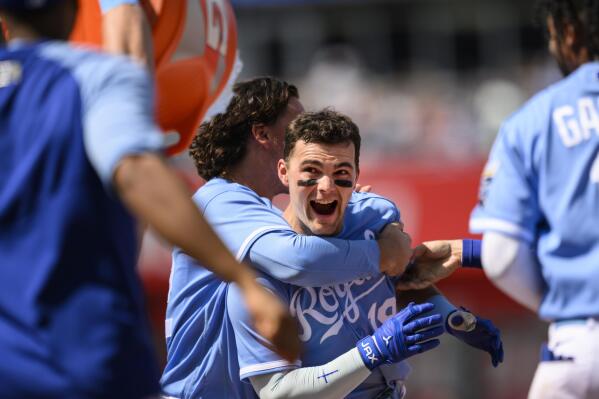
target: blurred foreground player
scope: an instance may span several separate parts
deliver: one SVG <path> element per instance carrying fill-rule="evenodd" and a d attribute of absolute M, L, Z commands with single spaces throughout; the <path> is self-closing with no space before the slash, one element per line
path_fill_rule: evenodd
<path fill-rule="evenodd" d="M 75 49 L 65 43 L 76 14 L 75 0 L 20 1 L 0 0 L 0 15 L 12 36 L 8 46 L 0 51 L 0 299 L 0 398 L 142 398 L 158 393 L 158 374 L 143 306 L 141 286 L 135 272 L 136 248 L 135 221 L 129 210 L 150 224 L 160 235 L 206 265 L 211 265 L 217 276 L 243 287 L 259 329 L 273 338 L 289 358 L 297 354 L 298 342 L 295 328 L 279 303 L 256 284 L 250 269 L 237 263 L 210 229 L 188 197 L 188 192 L 160 158 L 163 136 L 153 122 L 150 80 L 144 70 L 124 59 Z"/>
<path fill-rule="evenodd" d="M 480 203 L 471 216 L 470 227 L 473 232 L 484 232 L 482 257 L 484 269 L 497 286 L 520 303 L 539 314 L 542 319 L 550 321 L 548 347 L 543 348 L 542 356 L 529 393 L 530 399 L 573 398 L 599 398 L 599 87 L 599 3 L 595 0 L 544 0 L 539 3 L 542 19 L 547 24 L 550 51 L 557 61 L 565 77 L 535 96 L 503 124 L 492 150 L 483 174 Z"/>

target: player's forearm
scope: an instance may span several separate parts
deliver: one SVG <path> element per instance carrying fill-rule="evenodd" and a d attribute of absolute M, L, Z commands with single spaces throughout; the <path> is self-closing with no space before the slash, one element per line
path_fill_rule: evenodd
<path fill-rule="evenodd" d="M 252 247 L 249 256 L 251 261 L 264 272 L 283 282 L 300 286 L 319 286 L 337 284 L 372 275 L 379 272 L 380 253 L 376 241 L 370 240 L 349 241 L 337 239 L 325 239 L 313 236 L 303 236 L 290 231 L 278 231 L 265 235 L 256 241 Z"/>
<path fill-rule="evenodd" d="M 536 259 L 530 247 L 524 242 L 499 233 L 489 232 L 484 234 L 483 241 L 482 262 L 484 271 L 494 284 L 513 299 L 534 312 L 538 311 L 543 297 L 545 285 Z"/>
<path fill-rule="evenodd" d="M 400 309 L 406 306 L 411 302 L 420 303 L 429 302 L 428 299 L 436 295 L 440 295 L 441 294 L 437 288 L 433 285 L 426 288 L 417 290 L 412 290 L 396 291 L 396 295 L 397 305 L 399 309 Z"/>
<path fill-rule="evenodd" d="M 356 348 L 349 351 L 330 362 L 320 366 L 300 368 L 290 371 L 258 376 L 250 377 L 252 385 L 261 399 L 276 399 L 280 398 L 299 399 L 307 398 L 336 399 L 346 396 L 358 386 L 370 375 L 370 371 L 364 364 Z"/>
<path fill-rule="evenodd" d="M 179 247 L 186 253 L 195 258 L 225 281 L 236 281 L 244 285 L 245 281 L 252 278 L 253 274 L 250 269 L 239 264 L 216 235 L 191 200 L 189 192 L 176 175 L 170 170 L 159 156 L 146 154 L 126 157 L 121 161 L 115 173 L 115 185 L 122 200 L 134 214 L 147 223 L 168 242 Z"/>
<path fill-rule="evenodd" d="M 428 316 L 434 314 L 441 314 L 443 321 L 443 327 L 446 328 L 446 321 L 448 316 L 458 308 L 450 302 L 434 285 L 433 285 L 426 288 L 418 290 L 397 291 L 396 296 L 397 304 L 399 309 L 407 306 L 410 302 L 421 303 L 427 302 L 435 305 L 434 309 L 423 315 Z"/>
<path fill-rule="evenodd" d="M 151 70 L 153 69 L 153 53 L 151 29 L 144 11 L 135 1 L 121 1 L 115 2 L 109 2 L 103 9 L 104 14 L 102 18 L 103 38 L 103 47 L 105 51 L 115 54 L 120 54 L 127 55 L 136 61 L 140 62 Z"/>

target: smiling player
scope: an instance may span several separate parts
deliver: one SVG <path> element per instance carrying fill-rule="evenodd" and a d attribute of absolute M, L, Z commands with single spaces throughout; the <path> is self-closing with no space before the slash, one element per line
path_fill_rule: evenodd
<path fill-rule="evenodd" d="M 439 343 L 434 338 L 442 333 L 449 314 L 476 320 L 460 338 L 466 342 L 490 352 L 496 361 L 500 361 L 502 352 L 498 332 L 490 323 L 465 312 L 455 312 L 455 308 L 433 293 L 432 301 L 437 303 L 435 310 L 444 314 L 424 315 L 433 308 L 433 304 L 409 305 L 398 313 L 393 279 L 381 274 L 333 285 L 318 287 L 297 287 L 266 276 L 258 280 L 279 295 L 299 322 L 305 350 L 300 363 L 289 364 L 269 350 L 264 341 L 250 326 L 237 291 L 231 288 L 228 294 L 228 310 L 234 328 L 242 379 L 250 382 L 260 397 L 289 398 L 307 397 L 334 398 L 349 396 L 353 398 L 402 397 L 405 392 L 404 382 L 410 369 L 403 359 L 433 348 Z M 333 111 L 302 114 L 292 122 L 286 132 L 284 158 L 278 162 L 279 177 L 290 193 L 290 204 L 285 213 L 285 218 L 295 231 L 307 235 L 334 236 L 347 239 L 374 239 L 387 224 L 400 222 L 399 211 L 391 202 L 377 195 L 353 192 L 359 173 L 360 136 L 357 126 L 347 117 Z M 476 346 L 474 337 L 485 344 Z M 448 325 L 448 332 L 459 334 Z M 419 331 L 424 327 L 429 329 L 425 332 Z"/>

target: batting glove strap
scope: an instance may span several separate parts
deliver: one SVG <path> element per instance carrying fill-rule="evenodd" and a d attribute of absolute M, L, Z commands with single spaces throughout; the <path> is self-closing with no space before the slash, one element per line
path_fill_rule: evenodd
<path fill-rule="evenodd" d="M 383 354 L 375 336 L 367 336 L 358 342 L 356 346 L 364 363 L 369 370 L 372 370 L 385 362 L 386 358 Z"/>

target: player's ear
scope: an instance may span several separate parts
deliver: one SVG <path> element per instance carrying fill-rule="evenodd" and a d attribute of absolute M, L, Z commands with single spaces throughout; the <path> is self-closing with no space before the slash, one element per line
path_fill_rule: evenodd
<path fill-rule="evenodd" d="M 285 187 L 289 187 L 289 184 L 288 171 L 286 163 L 284 159 L 280 159 L 277 166 L 279 179 Z"/>
<path fill-rule="evenodd" d="M 269 139 L 268 133 L 266 127 L 267 126 L 262 123 L 255 123 L 257 124 L 252 124 L 251 129 L 251 134 L 254 139 L 259 143 L 263 145 L 267 143 Z"/>
<path fill-rule="evenodd" d="M 564 23 L 563 29 L 562 40 L 566 47 L 566 48 L 571 49 L 575 55 L 582 58 L 582 60 L 577 60 L 575 61 L 583 63 L 587 61 L 588 57 L 588 50 L 585 45 L 584 38 L 584 34 L 579 27 L 569 23 Z"/>

